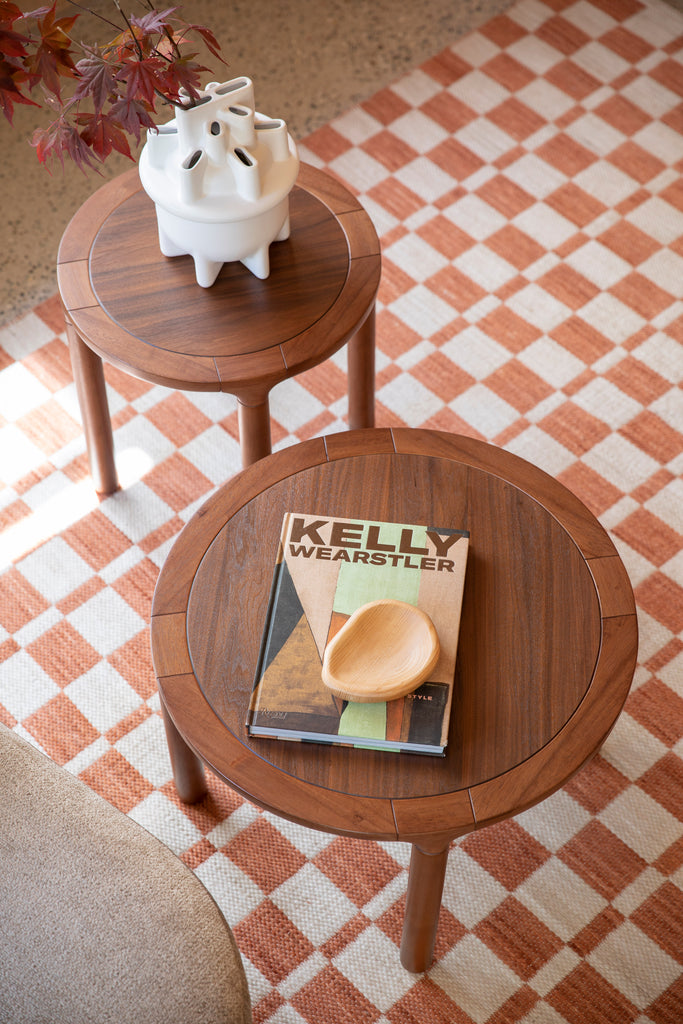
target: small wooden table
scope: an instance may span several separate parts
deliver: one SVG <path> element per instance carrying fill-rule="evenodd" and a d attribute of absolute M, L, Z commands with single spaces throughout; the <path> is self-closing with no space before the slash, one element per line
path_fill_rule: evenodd
<path fill-rule="evenodd" d="M 161 572 L 154 597 L 151 639 L 177 788 L 184 801 L 199 800 L 206 790 L 202 762 L 247 799 L 284 817 L 323 831 L 376 840 L 402 840 L 413 844 L 401 953 L 403 965 L 412 972 L 426 970 L 432 958 L 449 845 L 454 838 L 516 814 L 558 790 L 599 749 L 620 713 L 632 680 L 637 650 L 637 627 L 633 594 L 626 572 L 608 535 L 582 503 L 555 479 L 510 453 L 466 437 L 421 430 L 379 429 L 335 434 L 288 448 L 241 472 L 211 498 L 181 532 Z M 267 607 L 282 518 L 285 511 L 429 524 L 471 531 L 449 741 L 445 758 L 253 739 L 246 734 L 245 720 Z"/>
<path fill-rule="evenodd" d="M 182 390 L 229 392 L 237 397 L 242 462 L 245 466 L 271 452 L 268 394 L 277 383 L 321 363 L 348 342 L 349 422 L 352 427 L 374 426 L 374 305 L 380 277 L 381 258 L 378 237 L 369 217 L 352 194 L 330 175 L 303 164 L 290 198 L 291 238 L 270 246 L 270 275 L 265 281 L 255 277 L 240 263 L 225 264 L 214 286 L 205 290 L 196 283 L 193 260 L 188 256 L 168 259 L 160 253 L 154 205 L 142 189 L 136 168 L 100 188 L 77 211 L 62 237 L 58 257 L 58 280 L 93 481 L 98 492 L 108 494 L 118 489 L 111 425 L 103 371 L 104 360 L 143 380 Z"/>

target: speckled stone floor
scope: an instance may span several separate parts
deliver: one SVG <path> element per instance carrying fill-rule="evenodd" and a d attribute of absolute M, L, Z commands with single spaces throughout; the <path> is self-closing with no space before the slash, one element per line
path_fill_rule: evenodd
<path fill-rule="evenodd" d="M 301 138 L 431 56 L 511 4 L 509 0 L 387 0 L 245 0 L 219 4 L 212 0 L 189 0 L 183 5 L 186 19 L 209 26 L 219 40 L 229 65 L 222 73 L 214 62 L 216 77 L 235 77 L 244 73 L 254 80 L 258 109 L 272 116 L 284 117 L 294 138 Z M 130 166 L 125 157 L 108 159 L 102 180 L 94 173 L 84 175 L 71 165 L 54 169 L 51 175 L 41 167 L 27 141 L 36 125 L 34 108 L 17 108 L 14 130 L 0 116 L 0 191 L 3 211 L 2 272 L 0 283 L 0 322 L 8 322 L 56 292 L 55 262 L 60 236 L 73 213 L 101 183 Z M 111 7 L 110 0 L 95 0 L 90 8 L 104 12 Z M 80 23 L 85 34 L 90 27 L 84 16 Z"/>

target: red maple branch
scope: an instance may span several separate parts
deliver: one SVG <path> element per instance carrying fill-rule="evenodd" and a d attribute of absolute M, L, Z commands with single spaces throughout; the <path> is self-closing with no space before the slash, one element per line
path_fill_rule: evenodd
<path fill-rule="evenodd" d="M 217 40 L 207 27 L 188 23 L 179 14 L 180 6 L 157 10 L 151 0 L 142 0 L 144 14 L 125 16 L 118 0 L 111 0 L 117 14 L 111 19 L 74 0 L 67 0 L 78 12 L 68 17 L 57 17 L 56 2 L 25 14 L 10 0 L 0 0 L 0 107 L 11 125 L 15 104 L 29 104 L 50 110 L 51 124 L 35 131 L 32 142 L 42 164 L 69 158 L 82 170 L 98 167 L 114 150 L 132 158 L 126 134 L 139 141 L 142 131 L 153 126 L 159 101 L 174 106 L 193 106 L 199 98 L 200 74 L 210 70 L 197 60 L 198 52 L 188 49 L 196 41 L 205 45 L 212 55 L 224 63 Z M 91 45 L 73 41 L 73 27 L 83 11 L 92 14 L 116 34 L 108 43 Z M 34 99 L 34 91 L 40 86 L 42 102 Z"/>

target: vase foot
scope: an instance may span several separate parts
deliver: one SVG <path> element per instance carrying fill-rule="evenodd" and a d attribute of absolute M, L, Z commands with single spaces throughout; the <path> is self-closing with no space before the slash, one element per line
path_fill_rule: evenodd
<path fill-rule="evenodd" d="M 290 235 L 290 221 L 289 212 L 287 215 L 279 232 L 274 241 L 284 241 L 288 239 Z"/>
<path fill-rule="evenodd" d="M 159 244 L 162 255 L 170 258 L 188 254 L 184 250 L 177 246 L 159 226 L 158 232 Z"/>
<path fill-rule="evenodd" d="M 213 285 L 223 265 L 223 262 L 212 261 L 200 256 L 193 256 L 197 283 L 202 287 L 207 288 Z"/>
<path fill-rule="evenodd" d="M 269 263 L 269 250 L 267 245 L 253 254 L 240 260 L 243 264 L 252 274 L 260 279 L 264 279 L 268 278 L 270 270 Z"/>

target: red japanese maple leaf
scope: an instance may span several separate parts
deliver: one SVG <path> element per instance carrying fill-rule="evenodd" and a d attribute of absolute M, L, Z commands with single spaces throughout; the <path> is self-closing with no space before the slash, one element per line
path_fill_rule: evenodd
<path fill-rule="evenodd" d="M 60 96 L 60 77 L 75 77 L 75 67 L 71 51 L 72 43 L 68 35 L 79 15 L 59 19 L 55 19 L 56 1 L 38 21 L 38 30 L 40 34 L 40 42 L 34 54 L 30 55 L 27 64 L 29 75 L 29 84 L 31 88 L 40 81 L 46 88 L 57 96 Z"/>
<path fill-rule="evenodd" d="M 12 58 L 21 57 L 26 54 L 26 44 L 31 41 L 27 37 L 20 34 L 7 27 L 9 22 L 0 21 L 0 52 L 6 56 Z"/>
<path fill-rule="evenodd" d="M 197 33 L 203 40 L 212 55 L 216 57 L 224 63 L 225 62 L 221 54 L 221 48 L 214 34 L 206 27 L 194 24 L 188 24 L 185 30 Z"/>
<path fill-rule="evenodd" d="M 13 30 L 14 22 L 22 18 L 22 12 L 12 3 L 2 0 L 0 4 L 0 105 L 6 118 L 12 123 L 14 103 L 36 104 L 19 88 L 28 81 L 28 74 L 23 62 L 28 55 L 27 46 L 30 42 L 30 38 Z"/>
<path fill-rule="evenodd" d="M 131 15 L 130 23 L 140 29 L 144 35 L 163 34 L 170 25 L 169 17 L 179 9 L 176 7 L 172 7 L 160 12 L 153 10 L 141 17 Z"/>
<path fill-rule="evenodd" d="M 117 94 L 117 83 L 115 74 L 99 47 L 85 47 L 86 56 L 76 64 L 76 70 L 78 77 L 78 82 L 72 98 L 77 101 L 90 97 L 92 101 L 96 111 L 100 111 L 111 97 Z"/>
<path fill-rule="evenodd" d="M 161 71 L 159 76 L 160 86 L 165 95 L 174 100 L 183 101 L 181 95 L 181 89 L 194 100 L 198 99 L 201 86 L 200 74 L 208 70 L 208 69 L 194 60 L 194 55 L 188 55 L 173 60 Z"/>
<path fill-rule="evenodd" d="M 153 56 L 140 60 L 126 59 L 116 73 L 116 80 L 126 82 L 126 91 L 128 96 L 141 98 L 149 103 L 153 108 L 159 88 L 159 75 L 165 70 L 166 64 L 160 57 Z"/>
<path fill-rule="evenodd" d="M 12 124 L 15 103 L 27 104 L 39 107 L 40 105 L 20 91 L 19 86 L 26 76 L 22 78 L 15 75 L 14 70 L 4 59 L 0 57 L 0 107 L 7 120 Z"/>
<path fill-rule="evenodd" d="M 98 170 L 97 166 L 90 149 L 73 124 L 69 124 L 65 119 L 61 118 L 46 129 L 39 129 L 34 132 L 32 143 L 36 150 L 39 161 L 44 164 L 52 163 L 55 158 L 63 164 L 65 154 L 76 164 L 79 169 L 84 171 L 88 168 Z"/>
<path fill-rule="evenodd" d="M 126 132 L 131 135 L 139 142 L 143 130 L 155 127 L 155 123 L 148 112 L 148 106 L 133 98 L 121 97 L 112 104 L 109 111 L 110 118 Z"/>
<path fill-rule="evenodd" d="M 132 155 L 125 134 L 111 117 L 100 112 L 96 114 L 79 114 L 77 119 L 79 124 L 85 125 L 80 134 L 82 141 L 91 148 L 97 159 L 103 162 L 110 153 L 114 150 L 131 159 Z"/>
<path fill-rule="evenodd" d="M 191 25 L 177 15 L 181 6 L 155 10 L 152 0 L 143 0 L 147 13 L 126 17 L 117 0 L 111 0 L 116 12 L 111 18 L 74 0 L 66 0 L 74 6 L 93 14 L 117 33 L 109 43 L 91 46 L 73 41 L 73 27 L 81 12 L 69 17 L 57 17 L 57 0 L 26 14 L 11 0 L 0 0 L 0 108 L 11 124 L 15 103 L 28 103 L 48 109 L 54 119 L 48 127 L 35 132 L 33 141 L 39 160 L 44 164 L 70 157 L 81 170 L 96 166 L 114 151 L 131 156 L 126 134 L 139 141 L 143 130 L 155 127 L 152 118 L 159 98 L 173 105 L 191 106 L 199 100 L 200 74 L 209 70 L 197 61 L 197 53 L 187 50 L 191 37 L 198 37 L 221 62 L 220 46 L 211 31 L 203 26 Z M 39 84 L 43 94 L 39 105 L 30 96 Z"/>

